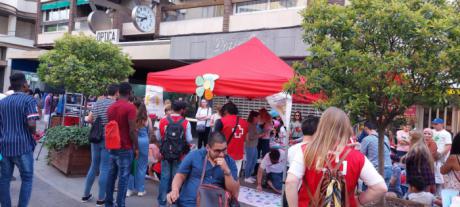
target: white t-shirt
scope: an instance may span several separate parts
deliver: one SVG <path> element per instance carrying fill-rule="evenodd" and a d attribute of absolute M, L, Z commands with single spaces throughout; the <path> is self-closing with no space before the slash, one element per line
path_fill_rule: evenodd
<path fill-rule="evenodd" d="M 433 204 L 434 199 L 435 199 L 434 195 L 428 192 L 420 192 L 418 193 L 411 193 L 408 195 L 408 199 L 415 202 L 422 203 L 425 205 L 432 206 Z"/>
<path fill-rule="evenodd" d="M 365 157 L 365 162 L 360 174 L 360 178 L 367 186 L 371 186 L 382 182 L 385 182 L 383 178 L 377 171 L 369 160 Z M 297 147 L 292 153 L 294 157 L 290 165 L 289 171 L 287 172 L 293 174 L 295 176 L 300 180 L 303 178 L 305 171 L 304 154 L 301 148 L 302 147 Z M 348 169 L 354 166 L 347 165 L 347 169 Z M 287 152 L 290 153 L 292 152 Z"/>
<path fill-rule="evenodd" d="M 452 144 L 452 137 L 450 133 L 444 129 L 440 131 L 433 130 L 433 140 L 436 142 L 437 146 L 437 152 L 440 153 L 444 150 L 446 145 L 451 144 Z M 447 155 L 435 162 L 435 168 L 434 172 L 435 178 L 435 183 L 438 184 L 442 184 L 444 183 L 444 179 L 442 173 L 441 175 L 440 169 L 443 164 L 447 159 L 448 155 Z"/>
<path fill-rule="evenodd" d="M 260 167 L 266 171 L 266 173 L 282 173 L 284 168 L 286 165 L 286 156 L 284 151 L 283 150 L 279 150 L 280 154 L 279 162 L 275 164 L 272 164 L 270 160 L 269 153 L 266 154 L 262 161 L 260 165 Z"/>
<path fill-rule="evenodd" d="M 212 115 L 212 111 L 211 108 L 203 109 L 205 108 L 199 107 L 196 114 L 196 117 L 210 116 Z M 197 121 L 197 125 L 204 125 L 206 122 L 206 127 L 210 127 L 211 121 L 212 120 L 204 120 L 202 121 Z"/>
<path fill-rule="evenodd" d="M 299 143 L 298 143 L 290 147 L 289 147 L 288 151 L 287 160 L 289 164 L 292 163 L 295 157 L 295 153 L 302 152 L 303 154 L 302 145 L 303 145 L 307 143 L 309 143 L 304 141 Z"/>
<path fill-rule="evenodd" d="M 450 133 L 444 129 L 440 131 L 433 130 L 433 139 L 436 143 L 437 145 L 437 151 L 440 153 L 445 150 L 445 145 L 453 144 L 452 143 L 452 137 Z M 445 156 L 444 159 L 440 159 L 444 162 L 446 161 L 448 156 Z"/>

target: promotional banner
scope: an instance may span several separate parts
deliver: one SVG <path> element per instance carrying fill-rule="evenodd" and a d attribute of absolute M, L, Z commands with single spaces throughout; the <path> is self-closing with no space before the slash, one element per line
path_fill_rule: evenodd
<path fill-rule="evenodd" d="M 145 102 L 148 114 L 154 114 L 159 118 L 163 117 L 164 115 L 164 108 L 163 95 L 163 91 L 164 91 L 162 87 L 158 86 L 147 85 L 146 87 Z"/>
<path fill-rule="evenodd" d="M 270 107 L 278 112 L 284 123 L 284 127 L 285 125 L 288 132 L 289 131 L 291 111 L 292 111 L 292 98 L 289 94 L 282 92 L 276 94 L 266 97 L 267 102 L 269 103 Z"/>

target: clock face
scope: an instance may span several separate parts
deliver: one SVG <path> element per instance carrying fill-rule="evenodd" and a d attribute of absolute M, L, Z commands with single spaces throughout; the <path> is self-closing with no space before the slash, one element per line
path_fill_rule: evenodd
<path fill-rule="evenodd" d="M 152 31 L 155 25 L 155 15 L 153 11 L 150 7 L 146 6 L 137 6 L 133 9 L 132 13 L 132 16 L 133 22 L 137 29 L 141 31 L 142 32 L 148 32 Z"/>

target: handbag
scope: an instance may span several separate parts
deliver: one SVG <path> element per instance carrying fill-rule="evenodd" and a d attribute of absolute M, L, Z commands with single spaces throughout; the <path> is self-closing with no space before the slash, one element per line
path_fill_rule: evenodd
<path fill-rule="evenodd" d="M 198 125 L 197 123 L 196 130 L 196 131 L 200 133 L 204 133 L 206 131 L 206 127 L 207 123 L 208 120 L 206 120 L 204 124 L 205 125 Z M 207 111 L 206 116 L 208 116 L 209 112 L 209 108 L 206 108 Z"/>
<path fill-rule="evenodd" d="M 220 187 L 212 184 L 203 184 L 203 181 L 205 173 L 207 161 L 207 154 L 204 159 L 203 167 L 201 177 L 200 185 L 197 192 L 197 207 L 208 207 L 212 206 L 219 207 L 239 207 L 239 203 L 231 194 L 231 193 Z"/>

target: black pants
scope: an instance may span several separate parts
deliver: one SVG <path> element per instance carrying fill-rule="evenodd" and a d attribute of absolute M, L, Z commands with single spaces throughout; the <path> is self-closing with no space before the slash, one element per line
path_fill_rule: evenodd
<path fill-rule="evenodd" d="M 270 139 L 259 139 L 258 141 L 258 145 L 257 147 L 258 151 L 257 155 L 258 153 L 258 158 L 259 158 L 263 159 L 266 153 L 267 154 L 270 150 Z"/>
<path fill-rule="evenodd" d="M 208 135 L 209 137 L 210 127 L 206 127 L 204 132 L 198 132 L 198 148 L 199 150 L 202 146 L 205 147 L 207 143 Z"/>

